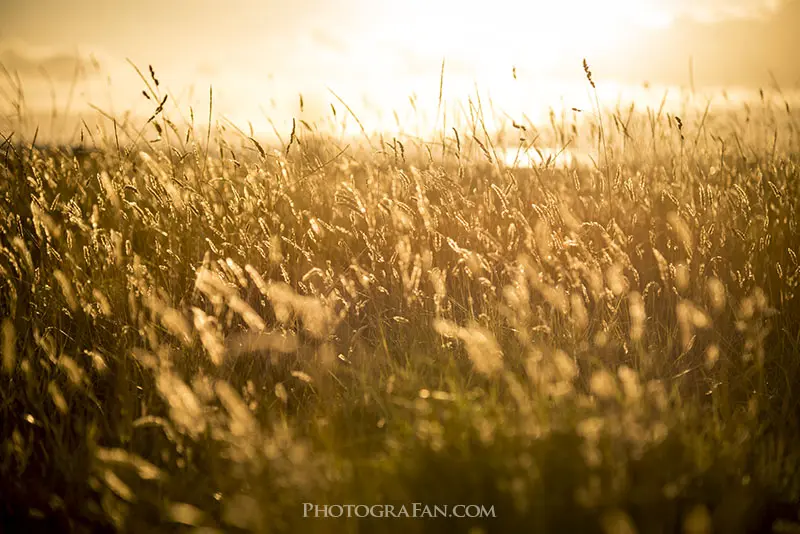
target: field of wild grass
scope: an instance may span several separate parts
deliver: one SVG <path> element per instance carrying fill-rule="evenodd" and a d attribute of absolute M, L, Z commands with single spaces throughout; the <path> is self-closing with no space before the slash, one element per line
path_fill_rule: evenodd
<path fill-rule="evenodd" d="M 442 134 L 433 142 L 368 139 L 346 142 L 299 124 L 286 147 L 268 148 L 248 136 L 178 125 L 166 118 L 160 93 L 152 96 L 161 105 L 143 130 L 86 131 L 82 148 L 46 147 L 4 131 L 0 154 L 0 313 L 2 324 L 2 376 L 0 388 L 0 530 L 171 532 L 529 532 L 675 533 L 798 532 L 800 493 L 800 262 L 800 120 L 790 106 L 763 101 L 736 112 L 669 115 L 662 110 L 583 112 L 586 121 L 554 120 L 549 131 L 517 126 L 521 152 L 534 151 L 544 138 L 556 149 L 583 143 L 592 162 L 560 164 L 553 157 L 524 168 L 497 157 L 497 144 L 478 123 Z M 482 505 L 494 518 L 304 518 L 304 505 Z"/>

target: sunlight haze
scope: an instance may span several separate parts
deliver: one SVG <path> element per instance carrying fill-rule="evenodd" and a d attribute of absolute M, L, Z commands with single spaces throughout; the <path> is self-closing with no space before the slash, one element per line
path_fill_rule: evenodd
<path fill-rule="evenodd" d="M 549 108 L 590 106 L 581 61 L 588 58 L 604 102 L 611 104 L 624 95 L 656 106 L 667 88 L 678 88 L 752 90 L 771 84 L 770 72 L 789 90 L 797 86 L 800 70 L 790 54 L 800 43 L 796 34 L 800 2 L 771 0 L 704 1 L 628 0 L 597 2 L 589 0 L 476 2 L 456 0 L 392 2 L 302 0 L 290 3 L 245 1 L 108 3 L 97 0 L 27 2 L 11 0 L 0 6 L 0 63 L 22 81 L 28 113 L 45 115 L 54 108 L 64 111 L 72 93 L 67 119 L 87 111 L 89 103 L 111 114 L 146 114 L 151 106 L 141 97 L 142 83 L 127 59 L 145 72 L 150 64 L 185 114 L 191 105 L 201 117 L 207 112 L 209 86 L 214 86 L 216 115 L 245 128 L 249 121 L 257 131 L 270 131 L 269 121 L 284 129 L 293 116 L 315 122 L 331 116 L 330 104 L 340 105 L 333 92 L 347 102 L 370 130 L 397 129 L 398 119 L 406 126 L 429 126 L 435 118 L 441 65 L 445 61 L 443 97 L 453 114 L 478 89 L 505 112 L 544 120 Z M 7 79 L 3 80 L 3 113 L 9 112 L 13 91 Z M 80 76 L 74 92 L 69 91 L 78 65 Z M 299 110 L 299 94 L 304 96 L 304 111 Z"/>

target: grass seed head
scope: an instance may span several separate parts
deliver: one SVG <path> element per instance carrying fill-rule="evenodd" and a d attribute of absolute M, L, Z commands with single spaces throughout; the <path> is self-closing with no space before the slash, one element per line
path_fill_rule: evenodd
<path fill-rule="evenodd" d="M 3 368 L 8 374 L 12 373 L 16 364 L 16 336 L 14 324 L 10 319 L 4 319 L 2 322 L 2 340 L 1 344 L 2 348 L 2 362 Z"/>

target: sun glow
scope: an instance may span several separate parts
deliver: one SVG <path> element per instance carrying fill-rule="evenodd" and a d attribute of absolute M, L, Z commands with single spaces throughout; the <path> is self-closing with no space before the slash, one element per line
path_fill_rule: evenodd
<path fill-rule="evenodd" d="M 605 2 L 590 0 L 565 0 L 557 2 L 537 0 L 501 0 L 490 2 L 445 0 L 433 3 L 422 0 L 411 0 L 402 4 L 402 8 L 387 14 L 387 20 L 372 30 L 401 50 L 429 56 L 449 56 L 473 68 L 478 74 L 492 75 L 499 64 L 513 62 L 518 65 L 545 70 L 580 57 L 601 55 L 613 52 L 614 48 L 627 44 L 628 37 L 645 28 L 669 24 L 669 18 L 650 0 L 616 0 Z"/>
<path fill-rule="evenodd" d="M 142 96 L 143 83 L 126 58 L 146 73 L 151 63 L 171 96 L 169 104 L 182 110 L 208 110 L 209 86 L 213 86 L 213 116 L 247 131 L 289 134 L 293 120 L 337 126 L 348 116 L 344 131 L 359 134 L 359 130 L 423 134 L 433 126 L 453 126 L 458 117 L 470 116 L 470 106 L 482 107 L 487 123 L 497 122 L 489 109 L 501 116 L 547 124 L 550 110 L 590 109 L 596 102 L 581 65 L 585 57 L 594 71 L 600 105 L 615 106 L 619 98 L 636 98 L 637 105 L 658 107 L 667 88 L 671 97 L 690 84 L 689 57 L 703 85 L 729 89 L 739 82 L 751 90 L 770 80 L 766 73 L 776 71 L 778 79 L 791 85 L 796 67 L 782 48 L 796 32 L 786 24 L 797 10 L 773 17 L 771 25 L 758 25 L 783 4 L 774 0 L 498 0 L 408 0 L 401 2 L 362 0 L 297 0 L 291 3 L 232 0 L 223 7 L 217 3 L 198 3 L 188 10 L 181 3 L 146 0 L 113 11 L 100 6 L 99 0 L 78 0 L 68 9 L 54 0 L 40 0 L 49 4 L 46 20 L 23 8 L 9 11 L 0 45 L 0 63 L 21 78 L 32 116 L 29 130 L 35 131 L 38 119 L 51 123 L 51 108 L 69 109 L 73 125 L 61 129 L 67 137 L 81 125 L 77 115 L 98 108 L 112 114 L 127 110 L 138 116 L 152 113 L 153 103 Z M 751 34 L 761 38 L 740 38 L 740 20 L 752 16 Z M 73 92 L 72 79 L 77 67 L 85 75 Z M 712 21 L 708 26 L 691 27 L 690 20 Z M 15 91 L 0 80 L 0 89 L 12 95 Z M 734 22 L 715 31 L 714 21 Z M 719 54 L 721 48 L 738 51 L 734 54 Z"/>
<path fill-rule="evenodd" d="M 443 101 L 462 104 L 482 89 L 506 112 L 545 118 L 550 107 L 589 105 L 581 65 L 582 59 L 612 58 L 618 50 L 631 44 L 645 30 L 670 24 L 669 16 L 652 0 L 616 0 L 608 2 L 589 0 L 566 0 L 557 2 L 538 0 L 500 0 L 489 3 L 472 0 L 409 0 L 402 3 L 384 3 L 361 30 L 347 35 L 348 65 L 369 74 L 355 77 L 331 73 L 332 83 L 347 94 L 353 86 L 369 96 L 370 106 L 361 106 L 363 122 L 376 129 L 393 130 L 392 110 L 403 109 L 410 95 L 417 95 L 413 121 L 428 127 L 439 106 L 438 89 L 441 81 Z M 444 79 L 440 80 L 442 60 L 445 64 Z"/>

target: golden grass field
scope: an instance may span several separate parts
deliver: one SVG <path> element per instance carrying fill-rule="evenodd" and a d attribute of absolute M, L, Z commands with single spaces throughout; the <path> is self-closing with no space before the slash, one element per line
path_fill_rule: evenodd
<path fill-rule="evenodd" d="M 500 141 L 481 127 L 481 120 L 432 136 L 432 141 L 362 138 L 345 141 L 299 123 L 284 147 L 267 147 L 245 134 L 170 120 L 157 87 L 153 88 L 154 118 L 144 125 L 81 132 L 82 149 L 43 146 L 6 130 L 0 145 L 0 315 L 2 323 L 2 378 L 0 384 L 0 518 L 7 531 L 98 532 L 526 532 L 675 533 L 798 532 L 800 377 L 800 116 L 789 104 L 767 98 L 734 111 L 672 115 L 659 110 L 582 110 L 539 130 L 517 128 L 512 134 L 554 149 L 582 146 L 592 161 L 563 164 L 545 156 L 531 167 L 516 166 L 497 156 Z M 304 519 L 303 504 L 394 504 L 415 503 L 492 505 L 496 518 Z"/>

